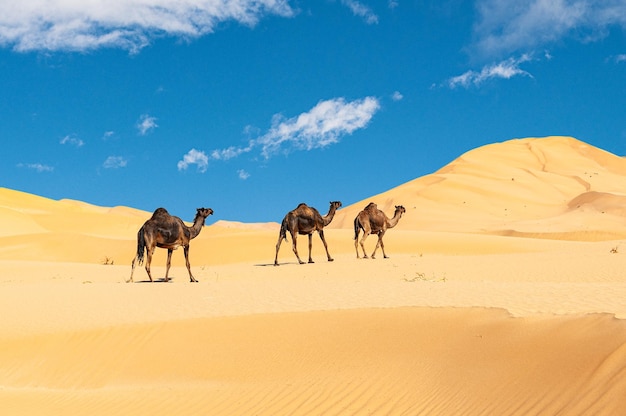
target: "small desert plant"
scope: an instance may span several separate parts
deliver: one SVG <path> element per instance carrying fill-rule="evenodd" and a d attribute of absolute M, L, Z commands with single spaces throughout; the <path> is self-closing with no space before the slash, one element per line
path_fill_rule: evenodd
<path fill-rule="evenodd" d="M 612 248 L 611 247 L 610 253 L 615 254 L 619 253 L 618 252 L 618 247 L 616 246 Z"/>
<path fill-rule="evenodd" d="M 100 262 L 104 265 L 114 265 L 114 261 L 113 259 L 108 257 L 109 256 L 105 256 L 103 260 Z"/>

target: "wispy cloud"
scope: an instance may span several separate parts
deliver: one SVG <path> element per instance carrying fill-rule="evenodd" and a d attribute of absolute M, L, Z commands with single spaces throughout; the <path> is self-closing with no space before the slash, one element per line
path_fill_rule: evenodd
<path fill-rule="evenodd" d="M 111 138 L 115 135 L 115 132 L 113 131 L 106 131 L 103 135 L 102 139 L 105 140 L 107 140 Z"/>
<path fill-rule="evenodd" d="M 103 162 L 103 167 L 107 169 L 113 169 L 122 168 L 126 167 L 128 162 L 124 157 L 120 156 L 110 156 Z"/>
<path fill-rule="evenodd" d="M 626 54 L 621 54 L 611 57 L 612 59 L 615 63 L 619 63 L 626 62 Z"/>
<path fill-rule="evenodd" d="M 135 53 L 159 36 L 169 36 L 192 38 L 213 32 L 221 22 L 234 21 L 247 26 L 254 26 L 259 20 L 268 15 L 288 17 L 295 15 L 287 0 L 187 0 L 182 2 L 178 0 L 129 0 L 110 2 L 104 0 L 82 1 L 49 0 L 45 1 L 26 1 L 0 2 L 0 46 L 8 46 L 18 51 L 46 50 L 87 51 L 104 47 L 125 49 Z"/>
<path fill-rule="evenodd" d="M 292 149 L 299 150 L 309 150 L 323 148 L 339 142 L 340 138 L 366 126 L 374 115 L 380 108 L 379 100 L 371 96 L 366 98 L 348 102 L 343 98 L 337 98 L 320 102 L 309 111 L 292 118 L 286 119 L 280 114 L 274 116 L 272 126 L 268 132 L 252 143 L 255 147 L 260 146 L 262 155 L 267 158 L 283 150 L 287 152 Z"/>
<path fill-rule="evenodd" d="M 586 42 L 602 38 L 608 33 L 608 27 L 616 24 L 626 28 L 626 0 L 535 0 L 519 2 L 512 2 L 508 0 L 479 0 L 476 5 L 479 18 L 474 28 L 475 41 L 472 47 L 473 51 L 483 56 L 500 56 L 518 52 L 527 52 L 567 37 L 574 37 Z"/>
<path fill-rule="evenodd" d="M 77 137 L 73 135 L 67 135 L 60 140 L 60 144 L 65 145 L 71 145 L 77 147 L 81 147 L 84 145 L 84 141 Z"/>
<path fill-rule="evenodd" d="M 38 163 L 20 163 L 16 166 L 19 168 L 24 168 L 28 169 L 33 170 L 39 173 L 48 172 L 53 172 L 54 168 L 48 165 L 46 165 Z"/>
<path fill-rule="evenodd" d="M 248 146 L 244 147 L 240 147 L 232 146 L 228 148 L 224 149 L 217 149 L 212 151 L 210 155 L 212 160 L 228 160 L 236 157 L 244 153 L 251 151 L 255 147 L 255 142 L 251 141 Z"/>
<path fill-rule="evenodd" d="M 395 91 L 392 95 L 391 97 L 393 101 L 400 101 L 404 98 L 403 94 L 398 91 Z"/>
<path fill-rule="evenodd" d="M 472 86 L 479 86 L 485 82 L 494 78 L 509 79 L 518 76 L 522 76 L 533 77 L 530 73 L 520 68 L 520 64 L 532 60 L 530 56 L 525 54 L 518 58 L 510 58 L 501 62 L 485 66 L 479 71 L 470 70 L 460 75 L 449 78 L 443 85 L 452 89 L 459 87 L 468 88 Z"/>
<path fill-rule="evenodd" d="M 242 180 L 247 180 L 250 176 L 250 174 L 246 171 L 242 169 L 241 169 L 237 171 L 238 175 L 238 177 Z"/>
<path fill-rule="evenodd" d="M 254 139 L 250 140 L 246 146 L 233 146 L 223 149 L 215 149 L 208 154 L 195 149 L 189 151 L 178 164 L 178 169 L 183 170 L 192 164 L 197 164 L 199 172 L 206 172 L 209 160 L 224 161 L 232 159 L 249 152 L 256 151 L 266 160 L 278 153 L 287 153 L 297 150 L 310 150 L 322 148 L 339 142 L 342 136 L 348 135 L 359 129 L 366 127 L 374 115 L 380 108 L 379 100 L 371 96 L 361 99 L 348 102 L 343 98 L 338 98 L 321 101 L 310 110 L 292 118 L 286 118 L 280 114 L 274 115 L 271 127 L 266 133 Z M 250 175 L 245 171 L 241 169 L 238 173 L 241 179 L 247 179 Z M 246 132 L 255 130 L 247 126 Z"/>
<path fill-rule="evenodd" d="M 355 16 L 362 18 L 367 24 L 378 24 L 378 16 L 373 12 L 371 8 L 360 2 L 356 0 L 342 0 L 341 2 L 349 8 Z"/>
<path fill-rule="evenodd" d="M 251 141 L 244 147 L 232 147 L 222 150 L 216 150 L 211 153 L 212 159 L 229 159 L 256 149 L 260 150 L 260 154 L 266 159 L 282 151 L 286 153 L 295 150 L 309 150 L 323 148 L 339 142 L 340 138 L 366 126 L 380 107 L 378 99 L 371 97 L 348 102 L 343 98 L 338 98 L 321 101 L 310 110 L 292 118 L 286 118 L 280 114 L 274 115 L 271 128 L 263 135 Z"/>
<path fill-rule="evenodd" d="M 143 114 L 140 118 L 136 126 L 139 131 L 139 135 L 145 135 L 158 127 L 158 125 L 156 122 L 157 118 L 146 114 Z"/>
<path fill-rule="evenodd" d="M 182 160 L 177 163 L 178 170 L 185 170 L 191 165 L 196 165 L 198 171 L 202 173 L 207 170 L 209 160 L 207 155 L 203 152 L 195 149 L 191 149 L 188 153 L 184 155 Z"/>

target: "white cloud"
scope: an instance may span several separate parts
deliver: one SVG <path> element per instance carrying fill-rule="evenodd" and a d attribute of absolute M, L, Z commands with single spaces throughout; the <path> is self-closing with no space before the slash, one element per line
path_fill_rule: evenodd
<path fill-rule="evenodd" d="M 203 151 L 199 151 L 195 149 L 191 149 L 187 154 L 185 154 L 182 160 L 177 163 L 178 170 L 186 170 L 189 166 L 193 164 L 197 165 L 197 170 L 203 173 L 207 170 L 208 164 L 208 157 Z"/>
<path fill-rule="evenodd" d="M 445 85 L 450 88 L 462 87 L 467 88 L 471 86 L 478 86 L 491 79 L 496 78 L 509 79 L 516 76 L 527 76 L 532 78 L 532 75 L 526 71 L 522 70 L 519 65 L 532 59 L 529 55 L 523 55 L 519 58 L 510 58 L 501 62 L 485 66 L 479 71 L 470 70 L 458 76 L 448 79 Z"/>
<path fill-rule="evenodd" d="M 246 171 L 242 169 L 241 169 L 237 171 L 238 175 L 238 177 L 242 180 L 247 180 L 250 176 L 250 174 Z"/>
<path fill-rule="evenodd" d="M 400 101 L 405 97 L 399 91 L 395 91 L 392 95 L 392 97 L 391 97 L 393 101 Z"/>
<path fill-rule="evenodd" d="M 30 1 L 0 1 L 0 46 L 9 46 L 18 51 L 45 50 L 87 51 L 105 47 L 120 48 L 135 52 L 146 46 L 155 38 L 161 36 L 173 36 L 185 38 L 194 38 L 213 32 L 220 23 L 230 21 L 254 27 L 259 20 L 268 15 L 288 17 L 295 15 L 287 0 L 128 0 L 120 1 L 98 0 L 81 1 L 58 0 Z"/>
<path fill-rule="evenodd" d="M 67 135 L 60 140 L 60 144 L 64 145 L 67 144 L 72 145 L 76 147 L 82 147 L 84 144 L 83 140 L 80 139 L 72 135 Z"/>
<path fill-rule="evenodd" d="M 228 160 L 237 157 L 242 154 L 251 151 L 254 145 L 252 141 L 249 146 L 244 148 L 242 147 L 238 147 L 232 146 L 228 148 L 219 150 L 213 150 L 211 153 L 211 159 L 218 160 Z"/>
<path fill-rule="evenodd" d="M 34 170 L 39 173 L 47 172 L 51 172 L 54 171 L 54 168 L 50 166 L 38 163 L 33 163 L 29 164 L 19 163 L 17 166 L 20 168 L 25 168 L 29 169 Z"/>
<path fill-rule="evenodd" d="M 479 0 L 476 6 L 479 18 L 474 28 L 475 42 L 472 49 L 484 56 L 492 56 L 505 55 L 519 51 L 523 52 L 533 50 L 543 45 L 552 43 L 566 37 L 576 37 L 582 41 L 590 41 L 605 37 L 609 26 L 616 25 L 626 26 L 626 0 L 537 0 L 514 2 L 507 0 Z"/>
<path fill-rule="evenodd" d="M 373 97 L 368 97 L 364 99 L 347 102 L 342 98 L 333 99 L 320 102 L 309 111 L 287 120 L 281 115 L 274 115 L 271 129 L 267 133 L 256 140 L 256 144 L 262 148 L 261 154 L 266 158 L 280 151 L 283 146 L 300 150 L 310 150 L 324 147 L 338 142 L 341 136 L 351 133 L 366 126 L 380 107 L 379 101 Z"/>
<path fill-rule="evenodd" d="M 145 135 L 153 130 L 159 126 L 156 122 L 157 118 L 145 114 L 142 115 L 137 123 L 137 128 L 139 131 L 140 135 Z"/>
<path fill-rule="evenodd" d="M 620 54 L 613 57 L 613 58 L 616 63 L 626 62 L 626 54 Z"/>
<path fill-rule="evenodd" d="M 115 132 L 113 131 L 106 131 L 103 135 L 103 140 L 107 140 L 111 138 L 115 135 Z"/>
<path fill-rule="evenodd" d="M 325 147 L 339 142 L 340 138 L 366 126 L 374 115 L 380 108 L 379 100 L 371 96 L 365 98 L 348 102 L 343 98 L 338 98 L 321 101 L 309 111 L 288 119 L 278 113 L 273 117 L 272 126 L 266 133 L 255 139 L 249 141 L 247 147 L 231 147 L 211 152 L 211 158 L 215 160 L 227 160 L 252 151 L 256 149 L 260 149 L 260 154 L 266 159 L 281 151 L 287 153 L 294 150 L 311 150 Z"/>
<path fill-rule="evenodd" d="M 40 163 L 18 163 L 17 166 L 19 168 L 24 168 L 33 170 L 39 173 L 46 172 L 51 172 L 55 170 L 52 166 L 44 165 Z"/>
<path fill-rule="evenodd" d="M 371 8 L 367 6 L 356 0 L 342 0 L 342 3 L 348 7 L 352 12 L 356 16 L 360 17 L 368 24 L 378 24 L 378 16 L 373 12 Z"/>
<path fill-rule="evenodd" d="M 124 158 L 120 156 L 110 156 L 103 162 L 103 167 L 107 169 L 113 169 L 122 168 L 127 166 L 127 160 Z"/>

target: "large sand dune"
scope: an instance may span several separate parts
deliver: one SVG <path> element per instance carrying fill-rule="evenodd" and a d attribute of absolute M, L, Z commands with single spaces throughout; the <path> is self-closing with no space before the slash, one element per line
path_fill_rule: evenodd
<path fill-rule="evenodd" d="M 314 264 L 298 265 L 289 243 L 282 243 L 278 267 L 272 266 L 279 223 L 253 224 L 219 221 L 207 226 L 191 244 L 191 265 L 199 284 L 189 283 L 181 249 L 174 253 L 173 283 L 147 283 L 144 270 L 135 271 L 136 284 L 125 284 L 136 247 L 136 232 L 151 213 L 124 207 L 106 208 L 68 200 L 56 201 L 0 187 L 0 407 L 3 415 L 131 414 L 294 415 L 305 414 L 544 415 L 621 414 L 626 407 L 626 244 L 626 160 L 570 137 L 513 140 L 472 150 L 440 170 L 339 210 L 325 235 L 335 262 L 327 262 L 319 237 L 314 237 Z M 352 219 L 371 200 L 391 216 L 395 205 L 404 205 L 408 212 L 384 238 L 389 259 L 356 260 Z M 151 267 L 156 278 L 164 275 L 165 251 L 158 249 Z M 299 238 L 300 255 L 306 257 L 306 237 Z M 368 251 L 374 250 L 375 236 L 367 240 Z"/>
<path fill-rule="evenodd" d="M 536 237 L 553 237 L 580 240 L 618 239 L 626 237 L 626 227 L 622 226 L 626 199 L 626 160 L 570 137 L 551 137 L 540 139 L 521 139 L 485 146 L 468 152 L 433 174 L 421 177 L 363 201 L 341 211 L 332 227 L 349 227 L 357 212 L 374 199 L 380 208 L 392 215 L 395 205 L 402 204 L 407 208 L 407 218 L 403 219 L 402 229 L 525 235 Z"/>

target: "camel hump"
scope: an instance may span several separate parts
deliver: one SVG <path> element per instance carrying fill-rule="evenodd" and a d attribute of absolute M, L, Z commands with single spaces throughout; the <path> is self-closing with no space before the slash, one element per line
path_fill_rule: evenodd
<path fill-rule="evenodd" d="M 301 203 L 292 211 L 295 215 L 300 216 L 310 216 L 314 215 L 315 212 L 317 212 L 315 208 L 309 206 L 305 203 Z"/>
<path fill-rule="evenodd" d="M 365 208 L 365 210 L 373 210 L 377 209 L 377 204 L 373 202 L 370 202 Z"/>
<path fill-rule="evenodd" d="M 154 217 L 166 215 L 169 215 L 168 211 L 164 208 L 160 207 L 161 208 L 158 208 L 154 211 L 153 216 Z"/>

